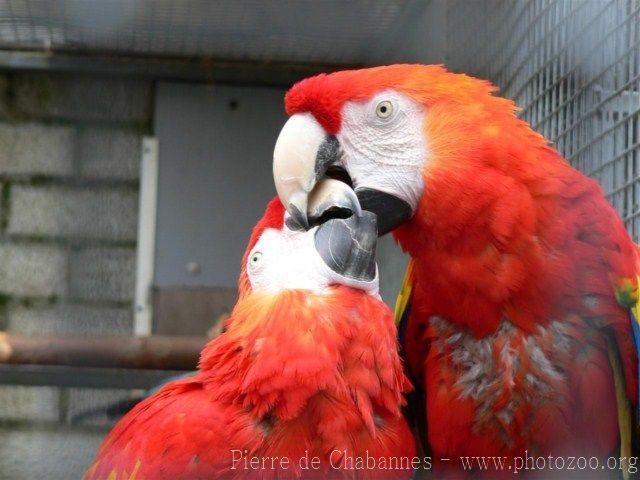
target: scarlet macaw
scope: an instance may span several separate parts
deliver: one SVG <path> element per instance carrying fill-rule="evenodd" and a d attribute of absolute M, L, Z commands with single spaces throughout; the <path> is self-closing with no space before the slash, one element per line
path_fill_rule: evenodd
<path fill-rule="evenodd" d="M 415 442 L 400 410 L 408 384 L 399 359 L 392 314 L 377 295 L 378 281 L 374 257 L 376 238 L 375 215 L 368 214 L 333 220 L 307 232 L 285 217 L 285 210 L 277 198 L 270 202 L 264 215 L 254 229 L 245 253 L 239 282 L 240 296 L 223 333 L 204 348 L 196 376 L 172 382 L 131 410 L 108 435 L 84 479 L 157 479 L 316 478 L 409 478 L 415 466 Z M 311 204 L 321 207 L 342 185 L 330 180 Z M 361 464 L 372 457 L 375 467 Z"/>
<path fill-rule="evenodd" d="M 426 418 L 428 443 L 436 466 L 444 458 L 454 469 L 458 456 L 477 455 L 505 456 L 578 454 L 602 458 L 615 452 L 620 441 L 622 455 L 629 455 L 632 433 L 630 407 L 638 404 L 638 357 L 633 335 L 638 324 L 628 310 L 637 308 L 638 250 L 597 183 L 576 170 L 523 120 L 516 118 L 514 102 L 492 95 L 497 89 L 487 81 L 448 72 L 443 66 L 397 65 L 319 75 L 299 82 L 286 94 L 286 110 L 290 116 L 277 139 L 274 152 L 274 177 L 279 196 L 290 214 L 306 226 L 361 207 L 376 214 L 381 235 L 390 231 L 411 260 L 400 302 L 402 344 L 410 371 L 426 398 L 420 408 Z M 321 217 L 307 209 L 307 200 L 320 178 L 335 177 L 352 186 L 360 205 L 345 197 Z"/>

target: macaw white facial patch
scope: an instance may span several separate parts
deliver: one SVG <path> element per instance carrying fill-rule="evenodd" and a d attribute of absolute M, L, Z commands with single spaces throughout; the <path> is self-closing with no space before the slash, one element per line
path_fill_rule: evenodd
<path fill-rule="evenodd" d="M 367 281 L 344 277 L 329 268 L 316 250 L 314 240 L 315 233 L 318 226 L 308 231 L 290 229 L 285 222 L 282 230 L 270 229 L 265 230 L 250 253 L 247 262 L 246 269 L 253 291 L 275 293 L 283 290 L 298 289 L 310 290 L 320 294 L 332 285 L 340 284 L 363 290 L 374 295 L 378 295 L 378 273 L 372 280 Z"/>
<path fill-rule="evenodd" d="M 342 163 L 350 175 L 355 188 L 369 188 L 391 194 L 407 202 L 414 211 L 423 192 L 423 177 L 422 172 L 428 153 L 423 127 L 425 113 L 423 106 L 404 95 L 392 90 L 385 90 L 366 102 L 347 102 L 342 109 L 342 124 L 340 132 L 337 136 L 343 149 Z"/>

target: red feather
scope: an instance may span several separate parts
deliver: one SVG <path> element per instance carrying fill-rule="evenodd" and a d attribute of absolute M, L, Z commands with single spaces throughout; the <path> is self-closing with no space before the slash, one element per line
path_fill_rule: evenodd
<path fill-rule="evenodd" d="M 373 468 L 352 471 L 339 463 L 341 455 L 405 458 L 410 462 L 416 454 L 413 437 L 399 409 L 404 403 L 403 394 L 410 386 L 404 375 L 399 357 L 391 312 L 379 299 L 359 290 L 339 286 L 322 295 L 306 291 L 285 291 L 275 295 L 250 292 L 247 283 L 222 335 L 207 345 L 202 353 L 198 372 L 193 378 L 172 382 L 129 412 L 107 437 L 85 479 L 128 478 L 135 470 L 135 479 L 304 478 L 389 478 L 408 479 L 412 473 L 410 466 L 397 470 Z M 274 200 L 252 234 L 248 250 L 253 246 L 265 228 L 282 228 L 283 208 Z M 241 461 L 234 464 L 235 457 L 257 457 L 261 463 L 255 468 Z M 315 468 L 305 468 L 305 457 L 319 459 Z M 283 468 L 279 460 L 285 457 L 289 460 L 288 468 Z"/>
<path fill-rule="evenodd" d="M 424 169 L 424 192 L 413 218 L 394 232 L 397 241 L 414 259 L 411 313 L 407 327 L 405 351 L 410 368 L 426 387 L 429 440 L 436 456 L 513 454 L 524 451 L 556 454 L 572 450 L 608 456 L 617 446 L 618 431 L 612 375 L 605 345 L 605 334 L 615 334 L 625 372 L 627 395 L 632 404 L 637 404 L 637 360 L 628 313 L 616 300 L 616 290 L 623 285 L 635 291 L 639 252 L 597 183 L 575 170 L 516 114 L 514 102 L 491 95 L 497 89 L 488 82 L 448 72 L 441 66 L 397 65 L 323 75 L 300 82 L 286 95 L 288 113 L 310 111 L 331 134 L 339 133 L 342 107 L 346 101 L 364 101 L 386 88 L 401 92 L 425 107 L 424 134 L 429 149 Z M 504 354 L 466 365 L 462 358 L 476 345 Z M 476 379 L 478 391 L 468 395 L 460 390 L 475 366 L 485 369 Z M 531 390 L 532 377 L 553 388 L 546 398 Z M 446 329 L 434 328 L 435 317 L 444 319 Z M 453 350 L 457 337 L 465 338 L 465 345 Z M 493 367 L 505 376 L 492 380 Z M 505 324 L 515 329 L 505 334 Z"/>

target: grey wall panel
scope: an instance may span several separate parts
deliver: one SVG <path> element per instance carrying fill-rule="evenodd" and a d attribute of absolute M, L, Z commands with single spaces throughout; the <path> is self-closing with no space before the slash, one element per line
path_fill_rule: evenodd
<path fill-rule="evenodd" d="M 156 94 L 155 133 L 159 139 L 159 177 L 155 277 L 155 286 L 235 286 L 239 271 L 239 264 L 251 229 L 261 215 L 268 200 L 275 195 L 271 171 L 273 145 L 285 118 L 283 100 L 284 91 L 277 89 L 197 85 L 174 83 L 159 83 Z M 199 272 L 190 273 L 187 267 L 190 263 L 199 265 Z"/>
<path fill-rule="evenodd" d="M 286 119 L 283 109 L 283 91 L 279 89 L 212 86 L 161 82 L 158 86 L 155 113 L 155 133 L 159 140 L 159 178 L 155 278 L 155 286 L 161 288 L 180 286 L 193 287 L 231 287 L 236 285 L 240 262 L 250 231 L 262 213 L 267 201 L 275 195 L 271 170 L 272 152 L 279 130 Z M 392 306 L 403 276 L 406 259 L 389 235 L 380 241 L 378 248 L 381 295 Z M 188 263 L 197 263 L 201 269 L 197 274 L 188 273 Z"/>

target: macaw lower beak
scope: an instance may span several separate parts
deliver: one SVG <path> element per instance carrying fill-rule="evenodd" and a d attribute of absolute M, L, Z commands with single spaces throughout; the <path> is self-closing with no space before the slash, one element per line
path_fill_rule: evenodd
<path fill-rule="evenodd" d="M 412 216 L 412 208 L 408 203 L 394 195 L 372 187 L 355 185 L 355 191 L 348 185 L 330 198 L 332 203 L 325 203 L 323 211 L 309 211 L 309 200 L 318 182 L 325 177 L 330 167 L 343 167 L 348 175 L 350 173 L 342 161 L 342 153 L 340 143 L 336 136 L 328 134 L 310 113 L 299 113 L 291 116 L 282 129 L 275 146 L 273 164 L 274 181 L 278 195 L 288 212 L 299 224 L 308 229 L 312 225 L 336 216 L 346 218 L 352 213 L 360 217 L 362 209 L 376 214 L 378 234 L 382 235 L 392 230 Z"/>
<path fill-rule="evenodd" d="M 315 248 L 325 264 L 338 276 L 338 282 L 358 288 L 362 286 L 359 282 L 373 282 L 376 278 L 377 272 L 375 258 L 377 236 L 376 216 L 370 212 L 364 212 L 360 217 L 353 215 L 347 218 L 333 218 L 321 224 L 314 234 L 314 242 Z"/>

